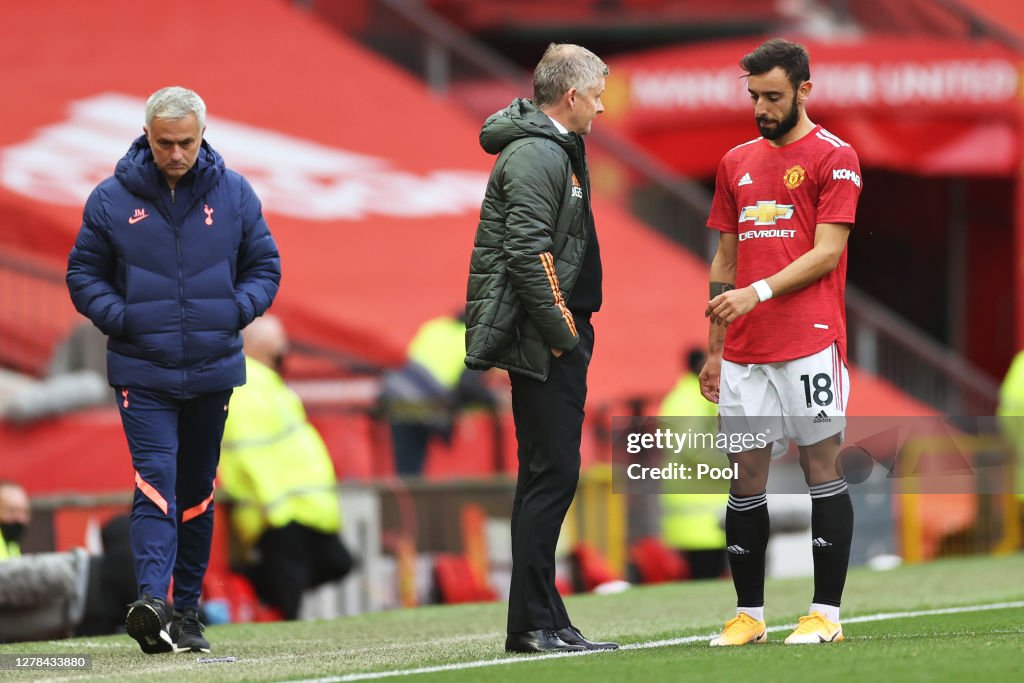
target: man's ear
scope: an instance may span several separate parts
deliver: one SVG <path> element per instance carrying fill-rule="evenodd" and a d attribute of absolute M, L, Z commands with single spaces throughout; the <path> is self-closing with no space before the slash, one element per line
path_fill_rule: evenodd
<path fill-rule="evenodd" d="M 570 110 L 574 109 L 575 104 L 575 100 L 577 92 L 577 88 L 573 87 L 568 90 L 566 94 L 567 100 L 566 100 Z"/>
<path fill-rule="evenodd" d="M 142 128 L 145 138 L 146 136 L 147 142 L 149 139 L 149 132 L 145 125 L 144 127 L 143 125 L 143 130 Z"/>
<path fill-rule="evenodd" d="M 810 81 L 805 81 L 798 87 L 798 101 L 802 104 L 804 104 L 808 98 L 810 93 L 813 88 L 813 83 Z"/>

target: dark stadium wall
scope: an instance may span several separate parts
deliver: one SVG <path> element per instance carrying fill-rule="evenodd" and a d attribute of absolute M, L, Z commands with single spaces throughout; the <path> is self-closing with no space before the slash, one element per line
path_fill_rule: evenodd
<path fill-rule="evenodd" d="M 1017 347 L 1014 334 L 1017 315 L 1014 270 L 1015 257 L 1013 215 L 1014 182 L 1007 178 L 925 177 L 867 166 L 864 170 L 865 187 L 858 210 L 858 224 L 850 240 L 849 281 L 939 341 L 957 351 L 994 378 L 1002 377 Z"/>

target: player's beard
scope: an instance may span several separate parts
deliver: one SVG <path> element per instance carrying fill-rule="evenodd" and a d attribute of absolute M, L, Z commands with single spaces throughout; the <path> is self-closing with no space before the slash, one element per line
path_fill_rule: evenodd
<path fill-rule="evenodd" d="M 794 128 L 799 120 L 799 109 L 797 103 L 797 95 L 794 93 L 789 112 L 773 127 L 766 125 L 762 119 L 757 119 L 756 122 L 760 132 L 763 137 L 768 140 L 776 140 L 784 136 Z"/>

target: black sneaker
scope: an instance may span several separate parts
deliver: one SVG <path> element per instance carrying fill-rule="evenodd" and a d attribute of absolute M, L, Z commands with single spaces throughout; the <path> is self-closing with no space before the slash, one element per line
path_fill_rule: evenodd
<path fill-rule="evenodd" d="M 175 609 L 170 627 L 170 635 L 174 643 L 174 649 L 175 653 L 190 652 L 197 652 L 210 653 L 210 644 L 203 636 L 205 628 L 198 618 L 198 610 L 192 606 L 180 610 Z"/>
<path fill-rule="evenodd" d="M 127 633 L 138 642 L 143 652 L 147 654 L 155 654 L 171 652 L 174 648 L 172 639 L 167 628 L 167 621 L 164 601 L 147 595 L 131 604 L 130 603 L 125 623 Z"/>

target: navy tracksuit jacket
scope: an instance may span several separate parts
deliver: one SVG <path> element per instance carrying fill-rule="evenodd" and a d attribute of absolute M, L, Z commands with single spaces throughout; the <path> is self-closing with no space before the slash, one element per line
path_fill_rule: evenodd
<path fill-rule="evenodd" d="M 209 555 L 213 524 L 213 484 L 231 389 L 246 382 L 240 330 L 272 305 L 280 278 L 279 254 L 262 215 L 259 199 L 242 176 L 226 168 L 222 159 L 204 140 L 195 165 L 176 185 L 174 197 L 156 166 L 145 137 L 140 136 L 116 166 L 115 175 L 99 184 L 86 202 L 81 229 L 69 257 L 67 281 L 74 306 L 108 336 L 108 378 L 115 391 L 136 474 L 131 530 L 131 539 L 140 594 L 165 598 L 173 574 L 176 606 L 197 606 Z"/>

